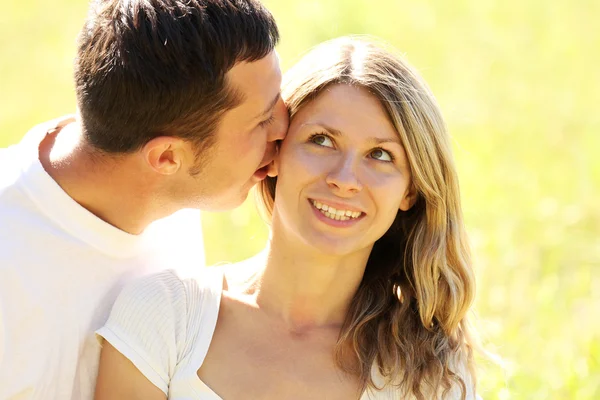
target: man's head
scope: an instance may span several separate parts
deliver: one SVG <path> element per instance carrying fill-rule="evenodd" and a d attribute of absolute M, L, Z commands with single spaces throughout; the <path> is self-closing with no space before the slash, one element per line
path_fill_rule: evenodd
<path fill-rule="evenodd" d="M 110 156 L 132 156 L 140 158 L 161 182 L 158 187 L 180 206 L 197 206 L 211 209 L 236 207 L 245 198 L 249 189 L 261 174 L 254 173 L 271 160 L 276 141 L 283 137 L 287 128 L 287 113 L 279 96 L 281 73 L 274 48 L 279 37 L 274 18 L 257 0 L 94 0 L 87 22 L 80 34 L 75 73 L 76 89 L 84 138 L 93 149 Z M 271 116 L 275 117 L 270 124 L 265 123 Z"/>

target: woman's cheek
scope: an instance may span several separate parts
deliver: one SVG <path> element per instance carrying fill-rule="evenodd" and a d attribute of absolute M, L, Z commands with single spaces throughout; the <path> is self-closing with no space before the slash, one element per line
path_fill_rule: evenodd
<path fill-rule="evenodd" d="M 293 145 L 283 146 L 281 150 L 280 157 L 281 166 L 283 170 L 288 170 L 295 175 L 314 174 L 318 173 L 322 170 L 324 162 L 326 162 L 326 157 L 322 155 L 319 155 L 307 148 L 307 145 L 298 144 L 300 145 Z"/>
<path fill-rule="evenodd" d="M 333 155 L 320 154 L 316 152 L 308 151 L 301 151 L 299 155 L 298 160 L 307 175 L 320 176 L 327 173 L 328 170 L 330 170 L 335 162 Z"/>

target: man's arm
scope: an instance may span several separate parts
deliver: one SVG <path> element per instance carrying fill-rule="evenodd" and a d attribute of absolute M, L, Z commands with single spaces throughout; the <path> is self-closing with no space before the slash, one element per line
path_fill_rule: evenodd
<path fill-rule="evenodd" d="M 95 400 L 167 400 L 166 396 L 159 388 L 154 385 L 136 368 L 134 364 L 113 347 L 106 339 L 103 343 L 101 355 L 95 394 Z"/>

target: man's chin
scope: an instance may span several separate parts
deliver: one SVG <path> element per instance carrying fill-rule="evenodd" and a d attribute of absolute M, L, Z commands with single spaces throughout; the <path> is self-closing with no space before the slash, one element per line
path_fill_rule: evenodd
<path fill-rule="evenodd" d="M 200 208 L 204 211 L 213 212 L 223 212 L 230 211 L 237 208 L 243 204 L 246 200 L 249 194 L 250 189 L 244 190 L 236 195 L 233 194 L 229 196 L 212 201 L 208 204 L 206 204 Z"/>

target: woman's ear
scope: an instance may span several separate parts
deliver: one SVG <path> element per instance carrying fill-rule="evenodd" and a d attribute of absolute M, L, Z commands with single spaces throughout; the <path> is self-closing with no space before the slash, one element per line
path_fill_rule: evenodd
<path fill-rule="evenodd" d="M 411 183 L 404 196 L 400 204 L 399 209 L 403 211 L 408 211 L 415 204 L 417 197 L 418 194 L 416 189 L 412 183 Z"/>

